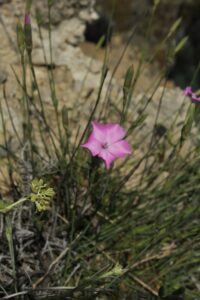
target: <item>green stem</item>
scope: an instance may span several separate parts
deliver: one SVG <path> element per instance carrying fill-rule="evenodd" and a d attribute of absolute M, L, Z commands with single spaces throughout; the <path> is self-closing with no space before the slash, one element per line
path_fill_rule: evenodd
<path fill-rule="evenodd" d="M 10 205 L 5 208 L 1 209 L 0 208 L 0 213 L 7 213 L 14 208 L 19 205 L 28 200 L 28 199 L 29 198 L 25 197 L 23 198 L 22 198 Z"/>
<path fill-rule="evenodd" d="M 41 116 L 44 122 L 46 130 L 47 130 L 49 136 L 58 159 L 59 157 L 59 152 L 56 146 L 54 139 L 52 135 L 53 132 L 55 138 L 56 137 L 57 137 L 56 133 L 50 127 L 46 119 L 45 111 L 44 106 L 42 99 L 42 98 L 38 84 L 36 76 L 35 71 L 33 64 L 31 55 L 29 55 L 29 61 L 30 67 L 34 82 L 35 85 L 38 93 L 39 103 L 40 101 L 41 112 Z"/>

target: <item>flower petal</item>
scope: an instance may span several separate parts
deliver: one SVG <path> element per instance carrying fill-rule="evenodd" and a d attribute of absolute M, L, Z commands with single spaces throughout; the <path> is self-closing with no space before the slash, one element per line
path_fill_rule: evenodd
<path fill-rule="evenodd" d="M 125 136 L 125 132 L 123 128 L 118 124 L 114 123 L 111 123 L 106 125 L 106 141 L 108 145 L 112 144 L 118 141 L 123 139 Z"/>
<path fill-rule="evenodd" d="M 104 160 L 105 164 L 107 169 L 109 169 L 113 161 L 114 160 L 117 158 L 108 151 L 106 150 L 108 149 L 102 149 L 102 151 L 97 155 L 100 157 Z"/>
<path fill-rule="evenodd" d="M 105 163 L 107 169 L 109 169 L 113 161 L 119 157 L 123 157 L 132 153 L 131 147 L 128 142 L 124 140 L 125 132 L 123 128 L 119 124 L 115 123 L 102 124 L 95 121 L 93 121 L 92 124 L 93 129 L 87 141 L 81 146 L 89 150 L 93 156 L 97 156 L 103 159 Z"/>
<path fill-rule="evenodd" d="M 93 121 L 92 124 L 93 130 L 92 134 L 94 138 L 100 142 L 102 144 L 104 144 L 106 142 L 107 126 L 108 125 L 97 123 L 99 122 Z"/>
<path fill-rule="evenodd" d="M 87 143 L 85 143 L 81 145 L 83 148 L 87 148 L 91 153 L 94 157 L 95 156 L 100 153 L 100 152 L 102 148 L 101 143 L 97 140 L 95 139 L 93 134 L 91 134 L 86 142 Z"/>
<path fill-rule="evenodd" d="M 189 86 L 185 88 L 184 93 L 185 96 L 191 96 L 192 94 L 192 88 L 193 87 Z"/>
<path fill-rule="evenodd" d="M 95 139 L 99 141 L 102 145 L 105 143 L 109 144 L 108 145 L 116 142 L 124 138 L 125 136 L 125 132 L 123 128 L 118 124 L 117 123 L 103 124 L 102 124 L 95 121 L 92 122 L 93 130 L 92 134 L 93 134 Z"/>
<path fill-rule="evenodd" d="M 194 102 L 200 102 L 200 97 L 198 96 L 194 93 L 192 93 L 191 96 L 191 100 Z"/>
<path fill-rule="evenodd" d="M 119 141 L 115 143 L 114 143 L 108 147 L 108 151 L 117 158 L 118 157 L 123 157 L 127 155 L 130 155 L 132 152 L 132 150 L 129 144 L 126 140 L 122 140 L 120 141 Z"/>

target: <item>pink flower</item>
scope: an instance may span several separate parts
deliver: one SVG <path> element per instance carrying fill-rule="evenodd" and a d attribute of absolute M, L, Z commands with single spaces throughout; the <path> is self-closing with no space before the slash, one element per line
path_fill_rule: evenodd
<path fill-rule="evenodd" d="M 92 156 L 97 156 L 103 159 L 105 163 L 107 169 L 109 169 L 113 161 L 119 157 L 123 157 L 132 153 L 131 147 L 128 142 L 124 140 L 125 132 L 123 128 L 119 124 L 113 123 L 107 124 L 103 124 L 93 121 L 92 124 L 93 130 L 87 141 L 81 146 L 88 149 L 91 152 Z"/>
<path fill-rule="evenodd" d="M 30 14 L 28 13 L 26 14 L 25 15 L 24 23 L 27 25 L 31 23 L 31 21 Z"/>
<path fill-rule="evenodd" d="M 189 86 L 185 88 L 184 93 L 185 96 L 190 96 L 192 93 L 192 87 Z"/>
<path fill-rule="evenodd" d="M 192 88 L 190 87 L 186 87 L 184 91 L 184 95 L 187 96 L 189 96 L 192 102 L 200 102 L 200 97 L 196 94 L 192 92 Z"/>

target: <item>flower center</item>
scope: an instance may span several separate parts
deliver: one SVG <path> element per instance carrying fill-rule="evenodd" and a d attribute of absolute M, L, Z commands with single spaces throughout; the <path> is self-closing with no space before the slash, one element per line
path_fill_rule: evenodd
<path fill-rule="evenodd" d="M 103 150 L 104 149 L 108 149 L 108 145 L 109 144 L 105 143 L 103 144 L 102 145 Z"/>

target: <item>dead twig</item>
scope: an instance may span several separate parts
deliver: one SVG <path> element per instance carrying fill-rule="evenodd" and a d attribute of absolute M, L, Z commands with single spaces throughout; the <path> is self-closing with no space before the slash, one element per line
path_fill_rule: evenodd
<path fill-rule="evenodd" d="M 28 294 L 28 291 L 21 291 L 23 292 L 19 292 L 9 295 L 5 296 L 1 299 L 10 299 L 15 298 L 16 300 L 16 297 Z"/>
<path fill-rule="evenodd" d="M 158 293 L 148 285 L 140 279 L 134 275 L 130 274 L 128 275 L 136 282 L 149 292 L 154 295 L 158 297 Z"/>
<path fill-rule="evenodd" d="M 40 284 L 44 281 L 44 280 L 49 274 L 56 264 L 65 256 L 69 249 L 69 247 L 66 247 L 61 253 L 50 265 L 46 273 L 41 277 L 32 285 L 33 289 L 34 289 Z"/>

